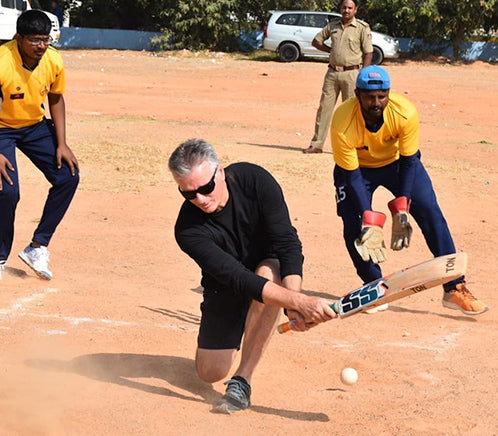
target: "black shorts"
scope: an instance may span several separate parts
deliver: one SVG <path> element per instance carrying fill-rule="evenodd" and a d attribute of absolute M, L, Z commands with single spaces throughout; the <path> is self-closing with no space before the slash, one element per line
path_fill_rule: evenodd
<path fill-rule="evenodd" d="M 205 289 L 203 293 L 204 301 L 200 304 L 202 315 L 198 338 L 198 347 L 205 349 L 239 349 L 244 331 L 247 314 L 252 301 L 251 297 L 228 290 L 211 290 Z"/>

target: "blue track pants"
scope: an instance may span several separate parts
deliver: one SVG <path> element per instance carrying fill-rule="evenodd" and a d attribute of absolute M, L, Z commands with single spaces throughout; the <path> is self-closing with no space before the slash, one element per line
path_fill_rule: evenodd
<path fill-rule="evenodd" d="M 448 226 L 439 206 L 436 197 L 431 181 L 420 159 L 418 159 L 414 186 L 411 200 L 410 213 L 420 228 L 431 252 L 435 257 L 456 252 L 454 244 Z M 354 246 L 354 240 L 359 236 L 361 229 L 361 218 L 348 187 L 345 182 L 343 172 L 336 166 L 334 170 L 334 183 L 336 191 L 337 211 L 343 222 L 343 235 L 347 249 L 355 267 L 359 277 L 366 283 L 382 277 L 381 267 L 369 261 L 365 263 Z M 373 194 L 378 187 L 382 186 L 389 190 L 395 197 L 399 196 L 399 161 L 396 161 L 382 168 L 361 168 L 362 177 L 368 193 L 371 204 Z M 464 281 L 464 276 L 444 285 L 445 290 L 453 289 L 455 284 Z"/>
<path fill-rule="evenodd" d="M 6 128 L 0 128 L 0 151 L 11 163 L 15 171 L 7 170 L 14 185 L 10 185 L 2 179 L 3 188 L 0 192 L 0 260 L 7 260 L 11 250 L 14 236 L 14 224 L 16 208 L 20 198 L 20 193 L 16 154 L 16 148 L 22 151 L 44 175 L 51 185 L 39 224 L 34 233 L 32 240 L 42 245 L 47 246 L 58 225 L 62 219 L 70 204 L 79 183 L 79 175 L 72 176 L 68 165 L 63 161 L 61 169 L 57 169 L 56 154 L 57 144 L 53 122 L 47 118 L 34 125 L 18 129 Z"/>

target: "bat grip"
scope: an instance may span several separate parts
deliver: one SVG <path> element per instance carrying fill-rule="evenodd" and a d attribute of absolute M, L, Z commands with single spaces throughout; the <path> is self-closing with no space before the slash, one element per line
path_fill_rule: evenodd
<path fill-rule="evenodd" d="M 280 324 L 277 328 L 278 333 L 282 334 L 287 332 L 291 330 L 291 325 L 292 327 L 293 321 L 291 320 L 284 323 Z M 339 312 L 339 308 L 338 310 L 337 302 L 335 302 L 330 305 L 330 307 L 337 315 Z"/>

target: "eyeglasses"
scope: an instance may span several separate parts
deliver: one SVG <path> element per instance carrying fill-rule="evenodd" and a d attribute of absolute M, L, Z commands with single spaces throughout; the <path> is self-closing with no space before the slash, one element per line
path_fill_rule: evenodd
<path fill-rule="evenodd" d="M 178 185 L 178 190 L 185 199 L 190 200 L 194 200 L 198 194 L 204 195 L 208 195 L 212 193 L 216 186 L 215 179 L 217 172 L 219 166 L 217 166 L 214 173 L 212 177 L 208 183 L 200 187 L 195 190 L 187 191 L 183 191 Z"/>
<path fill-rule="evenodd" d="M 26 37 L 24 38 L 33 46 L 39 46 L 42 44 L 46 46 L 47 46 L 51 45 L 54 41 L 50 36 L 46 38 Z"/>

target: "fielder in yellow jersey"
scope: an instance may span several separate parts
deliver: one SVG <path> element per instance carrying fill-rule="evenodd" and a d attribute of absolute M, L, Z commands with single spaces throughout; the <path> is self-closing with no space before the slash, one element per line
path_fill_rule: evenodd
<path fill-rule="evenodd" d="M 0 115 L 0 273 L 4 270 L 7 259 L 11 251 L 14 234 L 15 211 L 20 198 L 16 158 L 16 149 L 21 150 L 44 175 L 51 185 L 41 218 L 32 238 L 32 242 L 18 256 L 42 278 L 48 280 L 52 279 L 52 274 L 48 267 L 49 259 L 48 245 L 54 232 L 68 208 L 76 190 L 79 180 L 77 160 L 66 142 L 65 105 L 63 94 L 65 90 L 65 74 L 62 58 L 55 49 L 50 46 L 51 40 L 49 35 L 51 28 L 51 21 L 44 12 L 37 10 L 29 10 L 20 15 L 17 22 L 17 32 L 13 40 L 0 47 L 0 96 L 1 100 Z M 46 118 L 44 104 L 48 101 L 51 119 Z"/>
<path fill-rule="evenodd" d="M 359 167 L 372 168 L 379 168 L 387 165 L 399 159 L 400 155 L 407 156 L 415 155 L 419 148 L 419 125 L 418 114 L 413 104 L 399 94 L 389 93 L 389 101 L 383 113 L 383 122 L 378 131 L 373 132 L 367 129 L 361 111 L 360 101 L 356 98 L 349 99 L 337 109 L 331 129 L 332 144 L 335 161 L 340 167 L 349 170 L 353 170 Z"/>
<path fill-rule="evenodd" d="M 410 216 L 414 218 L 421 230 L 430 250 L 435 257 L 456 252 L 452 237 L 437 201 L 430 178 L 421 161 L 419 147 L 419 122 L 416 108 L 405 97 L 390 92 L 390 78 L 386 70 L 374 64 L 361 70 L 356 81 L 356 97 L 347 100 L 335 111 L 331 125 L 331 141 L 335 160 L 334 181 L 336 192 L 337 212 L 343 221 L 346 246 L 360 278 L 367 283 L 383 276 L 379 264 L 387 258 L 382 227 L 387 219 L 383 213 L 372 210 L 372 197 L 379 185 L 386 188 L 396 197 L 387 204 L 392 214 L 391 249 L 398 250 L 409 247 L 412 231 Z M 487 306 L 473 296 L 466 286 L 464 276 L 444 284 L 443 305 L 448 308 L 457 309 L 468 315 L 478 315 L 488 310 Z"/>
<path fill-rule="evenodd" d="M 33 125 L 41 121 L 45 115 L 43 104 L 49 93 L 61 95 L 65 92 L 65 71 L 61 56 L 53 47 L 48 46 L 36 67 L 31 71 L 24 65 L 18 47 L 18 41 L 14 39 L 0 47 L 0 66 L 1 90 L 4 97 L 0 110 L 0 127 L 20 128 Z"/>

